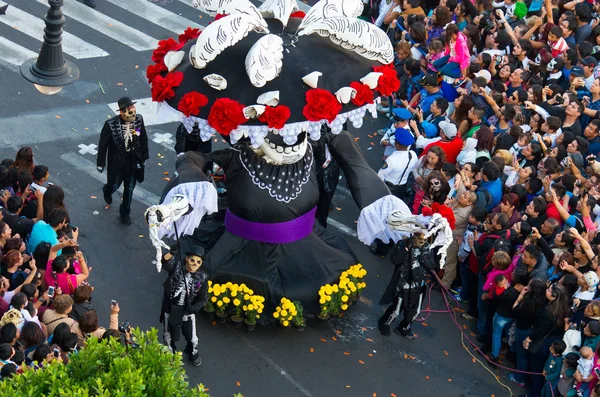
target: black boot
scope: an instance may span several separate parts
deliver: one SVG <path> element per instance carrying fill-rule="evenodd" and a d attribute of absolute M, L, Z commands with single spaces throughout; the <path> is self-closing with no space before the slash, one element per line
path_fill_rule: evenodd
<path fill-rule="evenodd" d="M 121 222 L 126 225 L 131 225 L 132 222 L 130 216 L 126 214 L 122 214 L 121 217 Z"/>
<path fill-rule="evenodd" d="M 378 321 L 378 327 L 381 334 L 385 336 L 390 336 L 391 334 L 391 330 L 389 325 L 385 324 L 384 317 L 381 317 Z"/>

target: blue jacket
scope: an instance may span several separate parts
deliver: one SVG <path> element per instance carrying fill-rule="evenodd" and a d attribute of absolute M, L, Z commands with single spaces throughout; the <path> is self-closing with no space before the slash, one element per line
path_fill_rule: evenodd
<path fill-rule="evenodd" d="M 502 186 L 502 182 L 500 178 L 499 178 L 494 181 L 486 181 L 481 184 L 480 188 L 488 191 L 492 197 L 492 201 L 491 205 L 486 206 L 486 211 L 490 212 L 493 208 L 499 205 L 501 201 L 503 193 Z"/>

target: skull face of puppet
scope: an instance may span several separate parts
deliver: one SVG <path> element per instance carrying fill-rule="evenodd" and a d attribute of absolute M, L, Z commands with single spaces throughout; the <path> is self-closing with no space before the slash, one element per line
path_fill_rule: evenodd
<path fill-rule="evenodd" d="M 123 110 L 120 111 L 121 116 L 125 121 L 130 122 L 134 122 L 136 117 L 136 108 L 133 104 L 127 108 Z"/>
<path fill-rule="evenodd" d="M 187 256 L 186 257 L 186 270 L 190 273 L 194 273 L 198 271 L 201 266 L 203 262 L 202 258 L 198 256 L 194 255 L 189 255 Z"/>
<path fill-rule="evenodd" d="M 307 146 L 307 133 L 303 132 L 299 134 L 295 143 L 291 145 L 285 143 L 283 137 L 274 131 L 269 131 L 268 135 L 266 136 L 263 144 L 256 150 L 259 155 L 261 150 L 266 160 L 276 165 L 289 164 L 294 164 L 303 158 L 306 152 Z"/>
<path fill-rule="evenodd" d="M 436 193 L 440 191 L 442 187 L 442 184 L 440 180 L 436 178 L 434 178 L 430 180 L 430 188 L 432 192 L 436 192 Z"/>
<path fill-rule="evenodd" d="M 552 72 L 554 70 L 557 63 L 556 59 L 553 58 L 547 65 L 546 69 L 548 72 Z"/>

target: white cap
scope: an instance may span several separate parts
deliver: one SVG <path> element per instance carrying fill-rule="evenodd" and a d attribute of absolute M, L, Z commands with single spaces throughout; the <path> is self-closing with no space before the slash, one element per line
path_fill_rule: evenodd
<path fill-rule="evenodd" d="M 481 77 L 485 78 L 487 84 L 488 82 L 488 85 L 492 78 L 491 73 L 487 70 L 483 69 L 485 70 L 481 70 L 473 75 L 477 76 L 475 77 Z"/>
<path fill-rule="evenodd" d="M 456 137 L 458 132 L 457 129 L 456 125 L 448 121 L 444 120 L 439 123 L 439 127 L 443 132 L 446 137 L 451 140 L 455 138 Z"/>

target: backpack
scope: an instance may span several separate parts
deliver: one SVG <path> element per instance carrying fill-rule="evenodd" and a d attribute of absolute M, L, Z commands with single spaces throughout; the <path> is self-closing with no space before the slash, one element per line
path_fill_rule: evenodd
<path fill-rule="evenodd" d="M 484 209 L 489 212 L 492 209 L 493 199 L 492 195 L 486 190 L 481 188 L 477 188 L 475 191 L 476 194 L 481 193 L 484 195 L 485 201 L 485 207 L 480 209 Z"/>
<path fill-rule="evenodd" d="M 480 274 L 478 273 L 486 274 L 491 270 L 492 264 L 492 258 L 495 252 L 499 251 L 503 251 L 511 255 L 512 253 L 512 244 L 510 240 L 510 228 L 506 233 L 506 237 L 502 237 L 497 235 L 482 235 L 478 241 L 481 246 L 485 239 L 494 239 L 495 241 L 485 254 L 479 257 L 471 253 L 469 266 L 471 271 L 475 274 Z"/>

